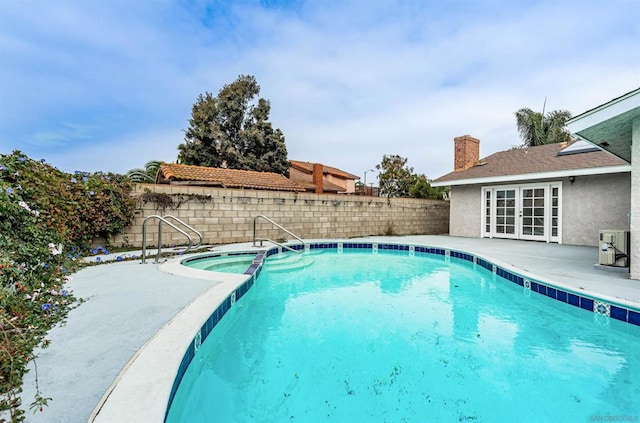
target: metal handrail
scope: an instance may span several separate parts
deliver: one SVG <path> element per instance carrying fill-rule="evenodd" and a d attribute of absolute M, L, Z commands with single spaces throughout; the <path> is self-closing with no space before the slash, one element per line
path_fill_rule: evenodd
<path fill-rule="evenodd" d="M 200 247 L 202 245 L 203 241 L 203 235 L 198 231 L 194 228 L 178 218 L 172 215 L 164 215 L 163 218 L 165 219 L 170 218 L 179 223 L 183 226 L 195 233 L 198 237 L 200 241 L 194 246 L 190 248 L 196 249 Z M 186 253 L 187 251 L 188 250 L 183 251 Z"/>
<path fill-rule="evenodd" d="M 146 263 L 146 227 L 149 220 L 155 218 L 159 220 L 158 227 L 158 251 L 154 263 L 158 263 L 161 255 L 161 251 L 162 245 L 161 237 L 162 233 L 161 228 L 161 224 L 164 223 L 170 226 L 187 237 L 189 241 L 189 243 L 185 252 L 189 251 L 193 245 L 193 240 L 191 236 L 186 232 L 167 220 L 163 217 L 158 215 L 149 215 L 143 222 L 143 228 L 142 233 L 143 237 L 142 244 L 142 264 Z M 173 216 L 169 216 L 171 217 L 185 226 L 192 230 L 194 229 L 190 227 L 183 222 Z M 202 236 L 198 233 L 200 237 Z"/>
<path fill-rule="evenodd" d="M 290 251 L 294 252 L 301 255 L 304 251 L 296 250 L 283 244 L 267 238 L 258 238 L 256 234 L 257 232 L 257 220 L 261 218 L 267 221 L 281 230 L 285 232 L 296 239 L 304 245 L 305 245 L 304 240 L 295 234 L 285 228 L 271 219 L 263 215 L 256 215 L 253 220 L 253 246 L 257 248 L 256 241 L 260 241 L 260 247 L 264 246 L 263 245 L 263 241 L 268 241 Z"/>

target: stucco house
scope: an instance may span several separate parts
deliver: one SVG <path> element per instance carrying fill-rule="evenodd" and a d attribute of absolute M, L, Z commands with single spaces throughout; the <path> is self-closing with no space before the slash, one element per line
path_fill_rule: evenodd
<path fill-rule="evenodd" d="M 304 162 L 302 161 L 290 160 L 290 179 L 302 186 L 308 191 L 319 193 L 336 193 L 353 194 L 355 191 L 355 182 L 359 177 L 334 167 L 329 166 L 318 163 Z"/>
<path fill-rule="evenodd" d="M 583 141 L 507 150 L 479 159 L 480 140 L 467 135 L 454 139 L 454 170 L 432 182 L 432 186 L 450 186 L 450 234 L 454 236 L 518 239 L 595 246 L 599 244 L 599 231 L 604 229 L 629 230 L 629 221 L 631 182 L 631 167 L 628 162 Z"/>
<path fill-rule="evenodd" d="M 630 259 L 630 278 L 635 279 L 640 279 L 640 88 L 634 90 L 572 118 L 567 125 L 570 132 L 575 136 L 596 145 L 622 159 L 631 168 L 629 209 L 630 245 L 629 253 Z"/>

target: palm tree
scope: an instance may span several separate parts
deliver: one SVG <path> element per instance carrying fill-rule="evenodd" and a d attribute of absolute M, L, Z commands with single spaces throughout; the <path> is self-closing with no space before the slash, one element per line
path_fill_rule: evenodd
<path fill-rule="evenodd" d="M 545 114 L 543 105 L 542 113 L 534 111 L 528 108 L 522 108 L 515 113 L 518 131 L 524 143 L 524 147 L 529 147 L 547 144 L 565 142 L 571 139 L 570 134 L 566 128 L 566 123 L 572 116 L 570 112 L 566 110 L 555 110 Z"/>
<path fill-rule="evenodd" d="M 157 173 L 161 164 L 164 163 L 161 161 L 153 160 L 146 163 L 144 169 L 136 168 L 137 169 L 132 169 L 127 172 L 127 176 L 134 182 L 143 183 L 151 183 L 155 182 Z"/>

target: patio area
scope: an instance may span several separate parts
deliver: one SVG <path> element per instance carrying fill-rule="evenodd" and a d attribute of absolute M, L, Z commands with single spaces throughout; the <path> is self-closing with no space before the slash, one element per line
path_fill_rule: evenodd
<path fill-rule="evenodd" d="M 220 281 L 199 279 L 165 273 L 152 263 L 141 265 L 138 260 L 104 264 L 86 268 L 77 273 L 69 284 L 76 296 L 87 300 L 70 312 L 66 325 L 54 328 L 47 337 L 52 346 L 39 352 L 37 361 L 40 390 L 43 397 L 54 397 L 48 408 L 35 414 L 27 410 L 27 422 L 70 422 L 87 421 L 105 393 L 129 361 L 147 341 L 182 309 Z M 364 241 L 396 242 L 434 246 L 459 250 L 482 256 L 498 264 L 513 268 L 516 272 L 546 281 L 614 300 L 640 311 L 640 281 L 628 279 L 628 273 L 606 271 L 594 268 L 598 255 L 598 248 L 496 239 L 460 238 L 445 236 L 404 236 L 400 237 L 373 237 L 352 239 L 351 242 Z M 23 399 L 27 406 L 35 393 L 35 373 L 32 368 L 24 380 Z M 217 247 L 216 250 L 245 250 L 253 248 L 249 243 Z M 102 260 L 107 261 L 109 257 L 102 256 Z M 174 369 L 162 369 L 170 372 Z"/>

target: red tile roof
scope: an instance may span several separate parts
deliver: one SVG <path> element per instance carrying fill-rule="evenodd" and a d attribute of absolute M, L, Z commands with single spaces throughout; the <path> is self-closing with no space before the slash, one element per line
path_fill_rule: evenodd
<path fill-rule="evenodd" d="M 341 170 L 334 167 L 323 165 L 323 174 L 329 174 L 345 179 L 359 179 L 359 176 L 351 174 Z M 313 174 L 313 167 L 314 163 L 291 160 L 290 161 L 291 166 L 301 171 L 306 173 Z"/>
<path fill-rule="evenodd" d="M 168 164 L 166 163 L 161 165 L 155 183 L 194 182 L 198 185 L 217 186 L 228 188 L 242 188 L 262 190 L 291 191 L 305 191 L 305 189 L 295 182 L 282 175 L 275 173 L 240 170 L 176 164 Z"/>
<path fill-rule="evenodd" d="M 551 144 L 535 147 L 516 149 L 498 152 L 480 160 L 478 165 L 463 171 L 451 172 L 433 181 L 436 182 L 450 182 L 481 178 L 514 176 L 513 180 L 518 180 L 517 175 L 524 175 L 549 172 L 624 165 L 629 165 L 625 161 L 603 151 L 596 151 L 562 155 L 557 154 L 573 142 L 568 144 L 564 143 Z"/>

